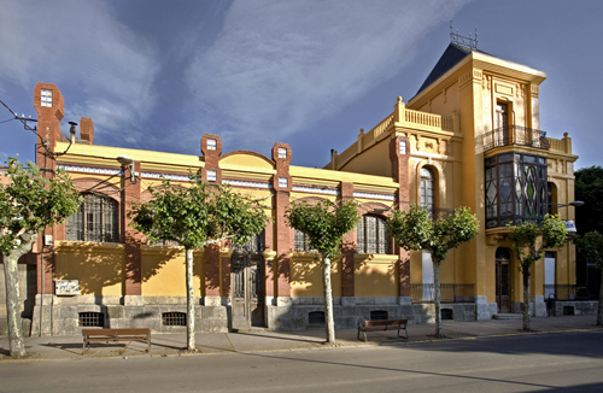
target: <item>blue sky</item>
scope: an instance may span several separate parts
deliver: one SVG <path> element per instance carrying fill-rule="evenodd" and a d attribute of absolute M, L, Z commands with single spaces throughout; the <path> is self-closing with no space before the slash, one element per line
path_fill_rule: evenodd
<path fill-rule="evenodd" d="M 433 1 L 275 0 L 187 1 L 133 0 L 123 1 L 59 0 L 54 1 L 0 0 L 0 98 L 19 114 L 36 116 L 32 101 L 33 89 L 37 82 L 56 83 L 65 98 L 64 133 L 68 133 L 68 121 L 78 121 L 82 116 L 94 119 L 96 144 L 200 155 L 200 138 L 205 132 L 221 135 L 224 152 L 243 149 L 269 155 L 274 142 L 288 142 L 293 150 L 293 164 L 322 167 L 329 161 L 330 149 L 342 151 L 356 139 L 360 128 L 370 129 L 392 111 L 398 95 L 406 102 L 414 95 L 450 41 L 450 19 L 461 34 L 469 35 L 478 25 L 478 48 L 497 57 L 525 64 L 549 74 L 540 91 L 541 130 L 558 139 L 567 131 L 573 139 L 574 153 L 580 155 L 576 168 L 601 164 L 599 92 L 603 90 L 602 73 L 603 2 L 598 0 L 562 1 L 557 0 L 487 1 L 451 0 Z M 35 136 L 14 120 L 0 124 L 0 161 L 17 154 L 23 159 L 34 159 Z M 10 113 L 0 107 L 0 122 L 10 119 Z"/>

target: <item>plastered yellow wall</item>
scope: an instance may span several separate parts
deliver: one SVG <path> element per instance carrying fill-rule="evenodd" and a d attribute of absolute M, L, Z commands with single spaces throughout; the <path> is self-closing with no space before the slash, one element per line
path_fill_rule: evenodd
<path fill-rule="evenodd" d="M 142 246 L 142 295 L 149 296 L 186 296 L 186 276 L 185 253 L 183 247 L 177 247 L 155 246 Z M 205 287 L 204 253 L 201 251 L 194 252 L 193 273 L 194 296 L 203 296 Z"/>
<path fill-rule="evenodd" d="M 79 279 L 80 295 L 109 295 L 122 296 L 125 278 L 124 273 L 125 249 L 123 244 L 111 243 L 69 242 L 55 242 L 56 251 L 56 279 Z"/>
<path fill-rule="evenodd" d="M 293 253 L 291 261 L 291 296 L 296 297 L 320 297 L 324 296 L 322 278 L 322 266 L 318 254 L 312 253 Z M 331 272 L 331 283 L 333 296 L 337 297 L 341 296 L 341 261 L 337 259 L 332 261 Z"/>
<path fill-rule="evenodd" d="M 356 254 L 354 262 L 355 296 L 362 297 L 397 297 L 399 292 L 398 289 L 398 280 L 397 255 L 381 255 L 377 254 L 369 256 L 361 254 Z"/>

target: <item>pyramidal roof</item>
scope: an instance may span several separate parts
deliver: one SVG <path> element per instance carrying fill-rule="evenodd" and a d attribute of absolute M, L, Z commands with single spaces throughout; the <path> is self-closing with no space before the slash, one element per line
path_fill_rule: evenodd
<path fill-rule="evenodd" d="M 449 45 L 432 70 L 418 91 L 415 96 L 419 94 L 430 85 L 460 62 L 472 52 L 477 52 L 486 53 L 467 46 L 463 46 L 453 42 L 449 44 Z"/>

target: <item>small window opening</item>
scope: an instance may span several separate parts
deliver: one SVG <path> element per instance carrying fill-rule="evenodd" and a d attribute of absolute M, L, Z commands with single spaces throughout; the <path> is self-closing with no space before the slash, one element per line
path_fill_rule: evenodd
<path fill-rule="evenodd" d="M 384 310 L 375 310 L 370 312 L 370 320 L 385 320 L 389 319 L 388 316 L 388 312 Z"/>
<path fill-rule="evenodd" d="M 453 310 L 451 309 L 443 309 L 442 308 L 441 313 L 442 320 L 453 320 Z"/>
<path fill-rule="evenodd" d="M 79 315 L 79 327 L 104 327 L 104 314 L 100 312 L 80 312 Z"/>
<path fill-rule="evenodd" d="M 310 325 L 314 327 L 320 327 L 324 326 L 325 322 L 325 316 L 323 311 L 315 311 L 309 313 L 309 325 Z"/>
<path fill-rule="evenodd" d="M 182 312 L 166 312 L 162 314 L 162 319 L 164 327 L 165 326 L 186 326 L 187 322 L 187 314 Z"/>

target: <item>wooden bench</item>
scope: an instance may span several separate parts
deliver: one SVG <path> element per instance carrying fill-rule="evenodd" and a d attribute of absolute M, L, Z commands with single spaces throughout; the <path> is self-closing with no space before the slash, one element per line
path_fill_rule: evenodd
<path fill-rule="evenodd" d="M 91 342 L 112 342 L 129 341 L 127 342 L 136 341 L 146 341 L 148 345 L 146 352 L 151 353 L 151 333 L 149 328 L 134 328 L 132 329 L 82 329 L 83 339 L 83 354 L 87 351 Z"/>
<path fill-rule="evenodd" d="M 407 319 L 398 319 L 394 320 L 368 320 L 358 324 L 358 331 L 357 338 L 360 339 L 360 332 L 363 332 L 365 342 L 368 341 L 367 336 L 367 331 L 383 331 L 391 329 L 398 329 L 398 338 L 400 338 L 400 331 L 404 329 L 405 335 L 405 339 L 408 339 L 407 323 Z"/>

